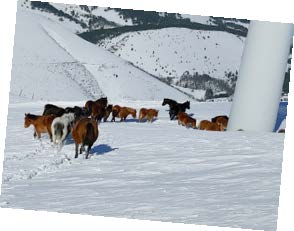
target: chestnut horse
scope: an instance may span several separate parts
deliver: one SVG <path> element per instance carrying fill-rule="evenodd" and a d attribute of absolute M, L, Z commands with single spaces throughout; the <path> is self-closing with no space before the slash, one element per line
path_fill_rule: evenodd
<path fill-rule="evenodd" d="M 25 114 L 24 123 L 24 127 L 27 128 L 32 124 L 34 127 L 35 132 L 34 133 L 34 137 L 36 137 L 37 136 L 39 140 L 41 137 L 41 133 L 48 133 L 51 141 L 52 141 L 52 137 L 51 126 L 53 119 L 54 121 L 55 116 L 51 115 L 42 115 L 42 116 L 30 114 L 28 113 Z"/>
<path fill-rule="evenodd" d="M 125 121 L 127 117 L 127 116 L 131 114 L 133 118 L 136 118 L 136 109 L 135 109 L 128 107 L 121 107 L 119 113 L 118 112 L 118 117 L 121 118 L 121 121 Z"/>
<path fill-rule="evenodd" d="M 139 112 L 139 117 L 138 121 L 141 122 L 146 116 L 147 121 L 151 122 L 153 121 L 154 117 L 158 117 L 158 114 L 159 110 L 153 109 L 151 109 L 141 108 Z"/>
<path fill-rule="evenodd" d="M 82 118 L 75 123 L 72 129 L 72 136 L 74 140 L 75 144 L 75 158 L 79 157 L 78 156 L 79 149 L 79 145 L 81 145 L 80 150 L 80 154 L 85 150 L 85 146 L 87 146 L 86 153 L 86 159 L 88 159 L 90 149 L 97 139 L 99 134 L 97 121 L 91 118 Z"/>
<path fill-rule="evenodd" d="M 199 128 L 200 130 L 215 131 L 224 131 L 224 128 L 222 124 L 213 122 L 206 120 L 202 120 L 200 123 Z"/>
<path fill-rule="evenodd" d="M 225 115 L 222 115 L 214 117 L 211 119 L 211 122 L 218 123 L 218 124 L 222 124 L 223 128 L 226 129 L 228 124 L 229 117 Z"/>
<path fill-rule="evenodd" d="M 229 120 L 224 117 L 219 117 L 217 118 L 215 123 L 220 124 L 222 125 L 224 129 L 227 129 L 228 121 Z"/>
<path fill-rule="evenodd" d="M 219 115 L 221 116 L 216 116 L 212 118 L 211 117 L 211 122 L 217 122 L 217 119 L 222 118 L 227 120 L 228 122 L 229 118 L 229 117 L 225 115 Z"/>
<path fill-rule="evenodd" d="M 190 127 L 188 126 L 190 126 L 195 129 L 196 127 L 196 119 L 193 118 L 188 115 L 187 113 L 183 112 L 179 112 L 177 116 L 178 118 L 178 123 L 179 125 L 183 125 L 188 128 Z"/>

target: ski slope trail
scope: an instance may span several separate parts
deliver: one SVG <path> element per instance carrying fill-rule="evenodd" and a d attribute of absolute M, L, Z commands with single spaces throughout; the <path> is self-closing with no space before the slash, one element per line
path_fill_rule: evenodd
<path fill-rule="evenodd" d="M 160 101 L 128 101 L 117 103 L 139 109 L 143 107 L 152 107 L 160 110 L 158 119 L 152 123 L 138 123 L 136 119 L 129 118 L 126 122 L 107 122 L 99 124 L 99 136 L 91 151 L 91 157 L 87 161 L 81 154 L 78 159 L 74 159 L 74 145 L 70 136 L 60 151 L 49 142 L 48 136 L 44 135 L 40 141 L 33 139 L 33 128 L 23 128 L 24 113 L 29 112 L 39 114 L 43 111 L 43 102 L 11 104 L 9 109 L 2 188 L 0 206 L 5 207 L 40 210 L 153 220 L 245 228 L 274 231 L 276 227 L 284 134 L 272 133 L 228 132 L 210 132 L 184 128 L 168 118 L 167 108 L 162 106 Z M 231 103 L 192 103 L 189 111 L 197 120 L 208 119 L 216 115 L 229 113 Z M 84 102 L 65 102 L 51 102 L 61 106 L 83 105 Z"/>

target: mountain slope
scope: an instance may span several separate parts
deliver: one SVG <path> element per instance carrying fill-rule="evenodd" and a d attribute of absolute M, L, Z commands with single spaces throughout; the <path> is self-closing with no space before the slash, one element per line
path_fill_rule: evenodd
<path fill-rule="evenodd" d="M 165 78 L 173 78 L 175 82 L 180 79 L 184 72 L 207 74 L 214 78 L 226 79 L 226 73 L 231 72 L 235 73 L 239 69 L 244 43 L 244 39 L 225 32 L 213 31 L 205 31 L 193 30 L 182 28 L 165 28 L 165 29 L 126 33 L 111 39 L 106 39 L 99 44 L 118 56 L 133 63 L 141 68 L 154 75 Z"/>
<path fill-rule="evenodd" d="M 186 98 L 185 95 L 138 69 L 132 66 L 132 65 L 107 51 L 88 42 L 83 40 L 79 37 L 48 21 L 43 23 L 43 26 L 50 36 L 73 57 L 85 66 L 95 77 L 100 87 L 106 96 L 114 100 L 127 99 L 140 100 L 144 99 L 155 100 L 160 100 L 166 97 L 174 97 L 182 100 Z"/>
<path fill-rule="evenodd" d="M 14 100 L 20 99 L 25 100 L 77 100 L 86 99 L 90 97 L 99 97 L 102 93 L 97 84 L 93 81 L 93 77 L 90 72 L 73 58 L 53 40 L 49 36 L 39 23 L 45 17 L 37 15 L 25 10 L 18 9 L 17 18 L 12 71 L 11 85 L 11 89 L 10 93 Z M 87 89 L 87 85 L 95 86 L 96 87 Z"/>
<path fill-rule="evenodd" d="M 174 97 L 180 100 L 187 99 L 186 95 L 136 68 L 127 62 L 122 60 L 109 52 L 86 41 L 47 17 L 41 16 L 30 11 L 19 9 L 17 15 L 17 23 L 14 52 L 13 66 L 11 86 L 11 94 L 32 100 L 82 100 L 90 98 L 97 98 L 104 94 L 111 100 L 131 99 L 160 100 L 165 97 Z"/>

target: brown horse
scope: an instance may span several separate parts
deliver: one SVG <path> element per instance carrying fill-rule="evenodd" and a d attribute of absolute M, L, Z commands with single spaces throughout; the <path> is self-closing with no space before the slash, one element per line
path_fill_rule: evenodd
<path fill-rule="evenodd" d="M 224 117 L 221 117 L 221 116 L 217 118 L 216 119 L 215 123 L 220 124 L 222 125 L 224 129 L 226 129 L 228 124 L 228 118 Z"/>
<path fill-rule="evenodd" d="M 105 115 L 106 110 L 104 106 L 99 103 L 94 103 L 91 108 L 91 118 L 95 119 L 95 120 L 100 122 L 101 120 Z"/>
<path fill-rule="evenodd" d="M 103 97 L 95 101 L 90 100 L 85 103 L 85 110 L 88 112 L 86 113 L 92 117 L 90 118 L 92 118 L 98 121 L 102 121 L 101 120 L 105 115 L 108 99 Z"/>
<path fill-rule="evenodd" d="M 131 114 L 133 118 L 136 118 L 136 109 L 135 109 L 128 107 L 121 107 L 121 108 L 118 114 L 118 117 L 121 118 L 121 121 L 125 121 L 127 117 L 127 116 Z"/>
<path fill-rule="evenodd" d="M 107 106 L 105 110 L 104 119 L 103 118 L 104 122 L 106 122 L 112 111 L 113 107 L 113 105 L 111 104 Z"/>
<path fill-rule="evenodd" d="M 114 122 L 115 122 L 115 118 L 119 116 L 118 115 L 122 107 L 118 105 L 116 105 L 112 107 L 112 117 L 111 121 Z"/>
<path fill-rule="evenodd" d="M 30 114 L 28 113 L 25 114 L 24 123 L 24 127 L 27 128 L 32 124 L 34 127 L 35 132 L 34 133 L 34 137 L 36 137 L 37 136 L 39 140 L 41 137 L 41 133 L 48 133 L 51 141 L 52 141 L 52 137 L 51 126 L 53 119 L 54 121 L 55 116 L 51 115 L 42 115 L 42 116 Z"/>
<path fill-rule="evenodd" d="M 153 109 L 152 109 L 141 108 L 139 112 L 139 120 L 137 121 L 141 122 L 146 116 L 147 121 L 152 122 L 154 118 L 154 117 L 158 117 L 158 114 L 159 110 Z"/>
<path fill-rule="evenodd" d="M 74 140 L 75 144 L 75 158 L 79 157 L 78 156 L 78 153 L 79 145 L 81 145 L 80 150 L 80 154 L 85 150 L 85 146 L 87 146 L 86 155 L 86 159 L 88 158 L 89 152 L 92 146 L 97 139 L 99 134 L 97 121 L 91 118 L 82 118 L 75 123 L 72 129 L 72 136 Z"/>
<path fill-rule="evenodd" d="M 225 115 L 218 115 L 220 116 L 216 116 L 212 118 L 211 117 L 211 122 L 215 122 L 218 120 L 216 119 L 223 118 L 227 120 L 229 120 L 229 117 Z"/>
<path fill-rule="evenodd" d="M 222 124 L 213 122 L 206 120 L 202 120 L 200 123 L 199 128 L 200 130 L 215 131 L 224 131 L 224 128 Z"/>
<path fill-rule="evenodd" d="M 177 116 L 178 118 L 178 123 L 179 125 L 183 125 L 188 128 L 190 127 L 188 126 L 190 126 L 195 129 L 196 127 L 196 119 L 193 118 L 188 115 L 187 113 L 183 112 L 179 112 Z"/>

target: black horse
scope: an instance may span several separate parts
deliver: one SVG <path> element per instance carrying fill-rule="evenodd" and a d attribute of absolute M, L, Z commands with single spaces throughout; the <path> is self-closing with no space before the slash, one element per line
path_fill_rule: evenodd
<path fill-rule="evenodd" d="M 55 106 L 57 105 L 50 104 L 46 104 L 44 107 L 43 115 L 53 115 L 57 117 L 58 117 L 62 116 L 65 112 L 65 109 L 61 107 Z"/>
<path fill-rule="evenodd" d="M 75 117 L 75 118 L 79 118 L 84 116 L 88 117 L 89 116 L 88 111 L 83 107 L 75 106 L 73 107 L 66 107 L 65 109 L 65 113 L 74 113 Z"/>
<path fill-rule="evenodd" d="M 163 106 L 167 104 L 168 104 L 170 109 L 169 112 L 170 120 L 172 120 L 176 118 L 179 112 L 184 112 L 187 110 L 185 109 L 190 109 L 190 101 L 187 101 L 183 103 L 178 103 L 177 101 L 170 99 L 164 98 L 162 105 Z"/>

